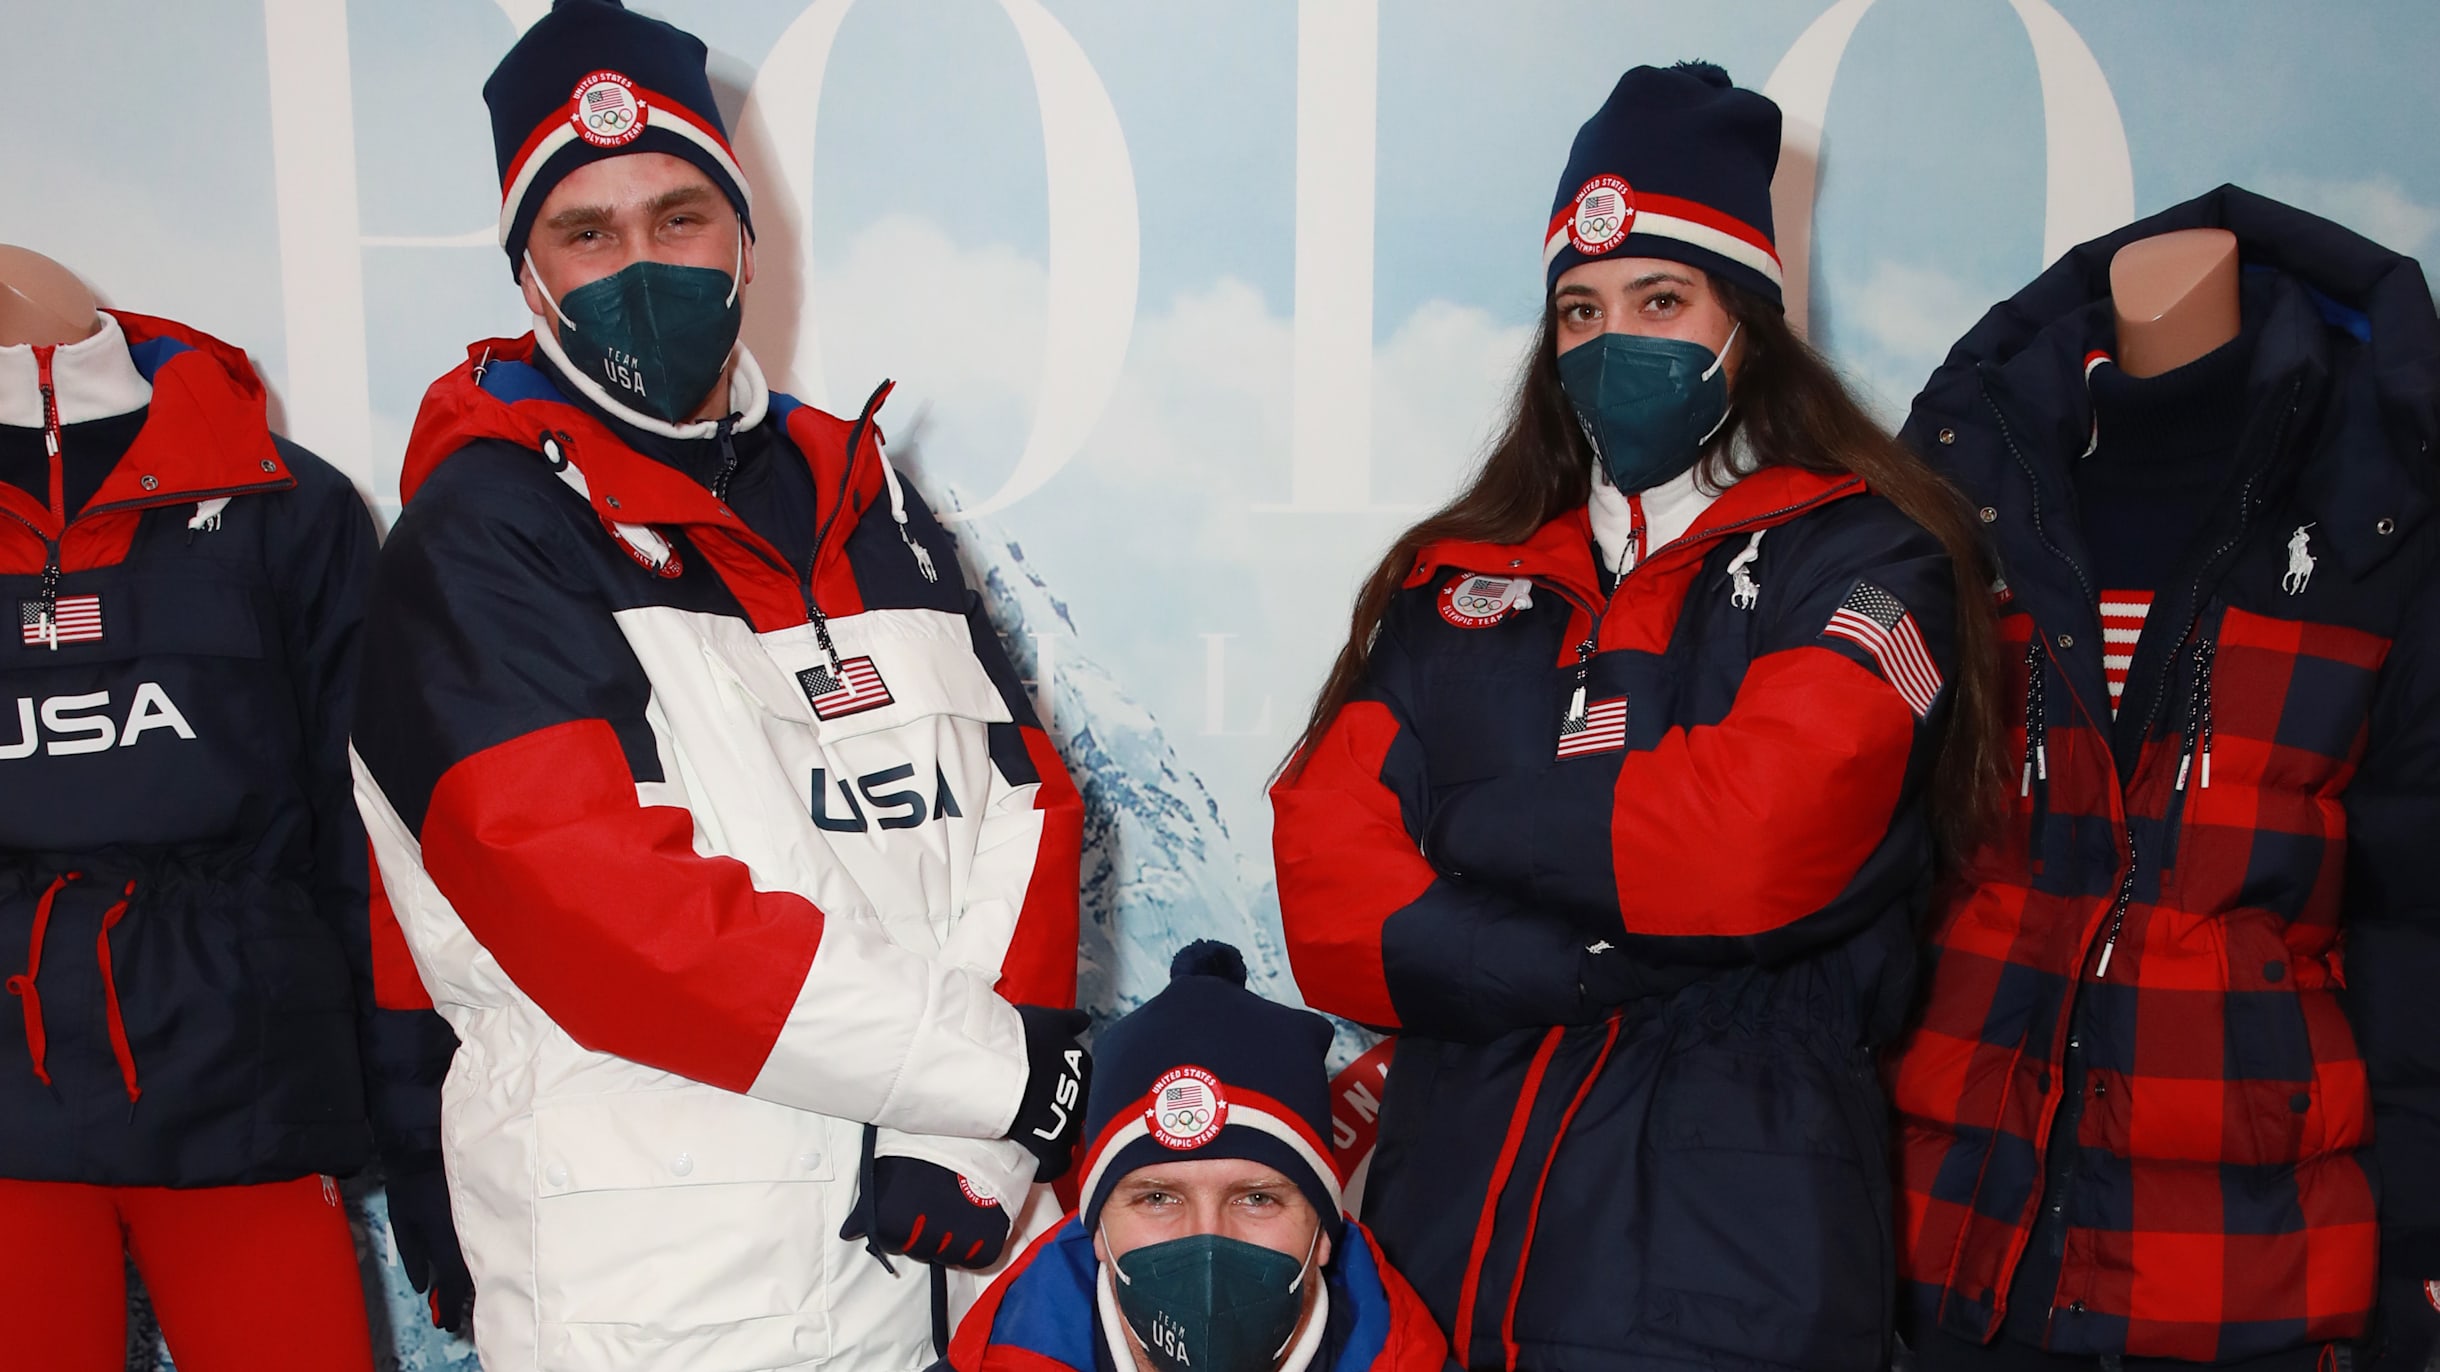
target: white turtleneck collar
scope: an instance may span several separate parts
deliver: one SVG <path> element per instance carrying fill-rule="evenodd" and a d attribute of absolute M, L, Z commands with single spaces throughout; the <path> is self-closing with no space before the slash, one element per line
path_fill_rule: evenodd
<path fill-rule="evenodd" d="M 1740 427 L 1730 438 L 1724 482 L 1716 487 L 1702 475 L 1709 463 L 1702 460 L 1674 479 L 1632 494 L 1613 487 L 1597 460 L 1587 510 L 1605 570 L 1614 576 L 1623 575 L 1651 554 L 1688 533 L 1702 513 L 1731 484 L 1760 467 Z M 1636 504 L 1640 502 L 1646 535 L 1644 547 L 1632 547 Z"/>
<path fill-rule="evenodd" d="M 561 375 L 594 403 L 638 430 L 666 438 L 683 440 L 715 438 L 720 424 L 715 418 L 674 425 L 622 404 L 567 357 L 555 336 L 555 325 L 541 316 L 532 317 L 537 347 L 554 362 Z M 766 378 L 742 341 L 736 345 L 729 385 L 729 412 L 739 416 L 732 432 L 750 430 L 760 423 L 768 413 L 769 395 Z"/>
<path fill-rule="evenodd" d="M 1102 1262 L 1096 1284 L 1096 1305 L 1102 1335 L 1112 1354 L 1113 1364 L 1123 1372 L 1136 1366 L 1124 1319 L 1116 1304 L 1112 1266 Z M 1320 1282 L 1312 1315 L 1279 1366 L 1278 1372 L 1307 1372 L 1319 1351 L 1329 1318 L 1329 1290 L 1320 1268 L 1313 1270 L 1313 1279 Z"/>
<path fill-rule="evenodd" d="M 105 312 L 100 314 L 101 326 L 90 338 L 52 348 L 51 375 L 59 422 L 65 425 L 127 414 L 148 405 L 152 387 L 135 366 L 119 321 Z M 34 345 L 0 346 L 0 425 L 40 429 L 46 424 L 40 387 L 40 368 Z"/>

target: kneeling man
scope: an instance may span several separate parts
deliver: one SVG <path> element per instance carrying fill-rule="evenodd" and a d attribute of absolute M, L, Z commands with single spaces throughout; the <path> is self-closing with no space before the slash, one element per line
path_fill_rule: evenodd
<path fill-rule="evenodd" d="M 1341 1211 L 1341 1181 L 1327 1145 L 1330 1025 L 1320 1015 L 1270 1002 L 1246 990 L 1243 958 L 1227 944 L 1200 940 L 1176 956 L 1171 985 L 1100 1036 L 1088 1106 L 1081 1206 L 997 1279 L 961 1325 L 943 1366 L 955 1372 L 1024 1368 L 1100 1372 L 1437 1372 L 1446 1365 L 1447 1341 L 1406 1281 L 1388 1266 L 1367 1232 Z"/>

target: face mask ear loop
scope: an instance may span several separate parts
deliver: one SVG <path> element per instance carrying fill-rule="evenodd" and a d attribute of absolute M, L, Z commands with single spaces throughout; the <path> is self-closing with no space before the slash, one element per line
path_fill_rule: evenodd
<path fill-rule="evenodd" d="M 1726 357 L 1741 329 L 1741 322 L 1733 325 L 1731 334 L 1724 342 L 1711 367 L 1701 373 L 1701 379 L 1707 381 L 1724 366 Z"/>
<path fill-rule="evenodd" d="M 524 254 L 525 266 L 537 290 L 542 296 L 562 328 L 572 327 L 542 281 L 538 269 L 531 258 L 530 250 Z"/>
<path fill-rule="evenodd" d="M 1731 335 L 1725 341 L 1713 365 L 1702 374 L 1702 379 L 1707 381 L 1723 367 L 1729 350 L 1733 345 L 1742 326 L 1740 322 L 1732 327 Z M 1698 441 L 1698 446 L 1708 444 L 1722 429 L 1733 412 L 1734 406 L 1733 401 L 1723 409 L 1721 417 Z"/>
<path fill-rule="evenodd" d="M 741 219 L 738 234 L 736 250 L 733 258 L 732 279 L 732 289 L 724 303 L 724 307 L 736 303 L 742 284 L 742 257 L 745 229 Z"/>
<path fill-rule="evenodd" d="M 1114 1253 L 1108 1264 L 1109 1269 L 1119 1283 L 1132 1286 L 1132 1281 L 1124 1271 Z M 1097 1222 L 1095 1233 L 1105 1251 L 1110 1251 L 1106 1236 L 1106 1228 Z"/>
<path fill-rule="evenodd" d="M 1322 1225 L 1317 1215 L 1316 1230 L 1296 1279 L 1289 1284 L 1289 1292 L 1294 1295 L 1301 1290 L 1302 1283 L 1311 1270 L 1310 1265 L 1322 1233 Z M 1297 1329 L 1291 1328 L 1286 1339 L 1270 1355 L 1275 1361 L 1296 1341 Z"/>

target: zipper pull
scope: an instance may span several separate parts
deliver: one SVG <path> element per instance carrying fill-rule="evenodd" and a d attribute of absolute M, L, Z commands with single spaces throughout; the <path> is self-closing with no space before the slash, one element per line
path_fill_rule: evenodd
<path fill-rule="evenodd" d="M 2106 980 L 2118 935 L 2113 930 L 2105 943 L 2096 968 L 2096 979 Z"/>
<path fill-rule="evenodd" d="M 1589 628 L 1588 635 L 1577 645 L 1576 681 L 1567 712 L 1563 719 L 1563 732 L 1570 726 L 1581 726 L 1586 718 L 1586 692 L 1590 660 L 1597 644 Z"/>
<path fill-rule="evenodd" d="M 59 646 L 56 618 L 58 586 L 61 575 L 58 541 L 46 539 L 46 561 L 41 576 L 41 592 L 40 609 L 42 636 L 48 648 L 56 653 Z"/>
<path fill-rule="evenodd" d="M 1562 724 L 1573 724 L 1582 722 L 1586 716 L 1586 689 L 1580 683 L 1574 690 Z"/>
<path fill-rule="evenodd" d="M 60 424 L 54 388 L 47 380 L 39 388 L 43 403 L 46 453 L 48 457 L 57 458 L 61 452 Z"/>

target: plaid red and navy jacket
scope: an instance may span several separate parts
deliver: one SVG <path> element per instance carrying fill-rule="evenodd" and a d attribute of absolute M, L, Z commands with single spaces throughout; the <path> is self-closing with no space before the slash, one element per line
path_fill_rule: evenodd
<path fill-rule="evenodd" d="M 2289 207 L 2226 188 L 2077 249 L 1966 335 L 1918 399 L 1904 435 L 1981 506 L 2004 574 L 2003 632 L 2022 768 L 2007 817 L 1938 904 L 1926 1001 L 1890 1072 L 1899 1120 L 1900 1236 L 1914 1319 L 1975 1342 L 2001 1337 L 2070 1353 L 2227 1361 L 2357 1337 L 2366 1328 L 2379 1263 L 2440 1275 L 2440 601 L 2430 575 L 2440 536 L 2428 521 L 2440 326 L 2416 264 Z M 2114 339 L 2108 263 L 2125 242 L 2198 225 L 2230 228 L 2243 244 L 2247 329 L 2256 335 L 2243 433 L 2184 572 L 2160 589 L 2128 666 L 2123 705 L 2112 719 L 2095 591 L 2072 488 L 2073 465 L 2094 441 L 2084 362 Z"/>

